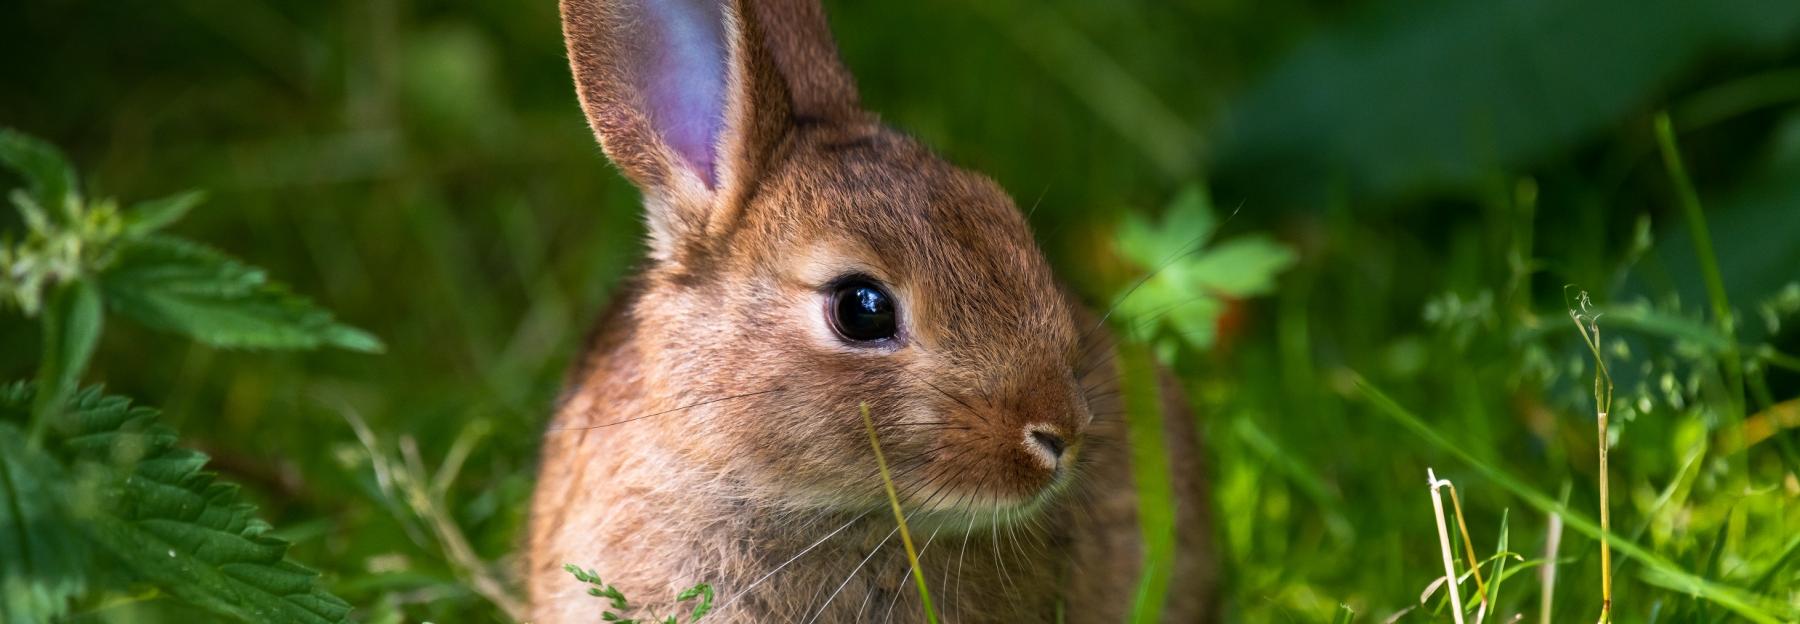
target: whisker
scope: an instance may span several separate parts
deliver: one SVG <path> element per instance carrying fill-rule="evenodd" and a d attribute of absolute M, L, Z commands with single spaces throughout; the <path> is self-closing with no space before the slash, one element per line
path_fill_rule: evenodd
<path fill-rule="evenodd" d="M 963 567 L 970 538 L 974 530 L 975 517 L 971 513 L 959 555 L 955 580 L 955 588 L 950 596 L 946 596 L 946 602 L 953 604 L 959 617 L 961 613 L 961 589 Z M 981 483 L 985 484 L 985 477 Z"/>
<path fill-rule="evenodd" d="M 920 569 L 922 570 L 924 566 L 923 562 L 926 554 L 942 527 L 935 528 L 918 552 L 918 557 L 920 561 Z M 896 592 L 893 598 L 889 602 L 889 606 L 882 620 L 884 624 L 891 620 L 895 608 L 900 601 L 902 593 Z M 909 580 L 913 578 L 914 572 L 910 565 L 906 568 L 906 572 L 898 587 L 904 588 Z"/>
<path fill-rule="evenodd" d="M 807 624 L 817 620 L 847 585 L 859 574 L 861 569 L 872 559 L 899 530 L 900 526 L 896 524 L 894 529 L 890 531 L 862 561 L 848 574 L 844 580 L 827 598 L 825 602 L 813 616 L 807 620 Z M 910 488 L 906 495 L 910 496 L 910 494 L 935 480 L 933 479 L 921 482 L 918 487 Z M 905 514 L 905 518 L 910 519 L 916 511 Z"/>
<path fill-rule="evenodd" d="M 716 609 L 722 610 L 761 584 L 828 540 L 847 529 L 870 514 L 873 510 L 862 513 L 852 518 L 836 529 L 815 541 L 781 564 L 726 600 L 721 602 Z"/>
<path fill-rule="evenodd" d="M 921 375 L 907 371 L 907 373 L 911 375 L 937 392 L 961 405 L 986 423 L 988 421 L 987 416 L 980 411 L 976 409 L 966 401 L 944 390 Z"/>
<path fill-rule="evenodd" d="M 827 598 L 825 602 L 813 616 L 805 622 L 809 624 L 817 620 L 824 612 L 835 598 L 863 568 L 900 529 L 897 524 L 894 529 L 890 531 L 850 573 L 844 580 Z"/>

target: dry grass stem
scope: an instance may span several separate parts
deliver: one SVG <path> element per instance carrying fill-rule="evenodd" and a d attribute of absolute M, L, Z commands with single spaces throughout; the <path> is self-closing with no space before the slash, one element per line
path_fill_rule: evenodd
<path fill-rule="evenodd" d="M 1438 488 L 1451 485 L 1449 481 L 1438 479 L 1432 469 L 1428 468 L 1428 477 L 1435 514 L 1445 575 L 1445 580 L 1455 624 L 1464 624 L 1461 601 L 1454 564 L 1454 556 L 1448 532 L 1448 528 L 1445 517 L 1442 498 Z"/>
<path fill-rule="evenodd" d="M 1610 622 L 1612 595 L 1608 449 L 1608 420 L 1613 397 L 1613 385 L 1602 350 L 1601 332 L 1597 321 L 1601 314 L 1594 311 L 1588 292 L 1582 291 L 1578 296 L 1576 306 L 1568 312 L 1594 357 L 1596 365 L 1594 392 L 1597 420 L 1599 519 L 1602 532 L 1600 542 L 1602 593 L 1601 612 L 1597 621 L 1601 624 Z"/>

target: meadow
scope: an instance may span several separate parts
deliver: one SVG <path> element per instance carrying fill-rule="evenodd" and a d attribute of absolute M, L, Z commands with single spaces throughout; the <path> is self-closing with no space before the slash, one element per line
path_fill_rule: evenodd
<path fill-rule="evenodd" d="M 1698 3 L 1675 0 L 1296 0 L 832 2 L 826 8 L 868 106 L 962 165 L 989 174 L 1017 198 L 1058 272 L 1140 352 L 1175 370 L 1193 401 L 1207 440 L 1228 621 L 1257 622 L 1800 622 L 1800 2 L 1776 0 Z M 553 1 L 364 0 L 360 2 L 9 0 L 0 4 L 0 170 L 0 189 L 11 193 L 0 226 L 0 501 L 0 621 L 141 622 L 214 621 L 511 622 L 522 612 L 514 573 L 545 420 L 584 335 L 643 251 L 638 194 L 602 157 L 574 99 Z M 219 574 L 217 560 L 172 568 L 141 547 L 155 504 L 121 509 L 109 495 L 149 465 L 183 496 L 213 497 L 231 516 L 205 520 L 253 545 L 254 579 Z M 242 583 L 281 588 L 302 600 L 250 603 Z M 52 145 L 73 169 L 45 165 Z"/>

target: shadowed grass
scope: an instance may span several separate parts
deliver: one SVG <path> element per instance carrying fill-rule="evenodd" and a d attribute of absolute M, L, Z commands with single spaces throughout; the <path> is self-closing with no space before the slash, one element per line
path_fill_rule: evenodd
<path fill-rule="evenodd" d="M 1173 573 L 1173 555 L 1175 548 L 1175 505 L 1168 453 L 1163 434 L 1164 415 L 1155 366 L 1147 347 L 1127 341 L 1118 346 L 1122 390 L 1126 414 L 1133 480 L 1138 493 L 1138 515 L 1145 556 L 1131 618 L 1131 622 L 1159 622 Z"/>

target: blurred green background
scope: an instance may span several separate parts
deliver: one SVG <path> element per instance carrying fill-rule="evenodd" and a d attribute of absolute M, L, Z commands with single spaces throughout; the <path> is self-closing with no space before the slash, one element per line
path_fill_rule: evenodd
<path fill-rule="evenodd" d="M 1589 291 L 1614 316 L 1605 345 L 1620 387 L 1613 472 L 1615 529 L 1692 573 L 1756 594 L 1771 614 L 1799 613 L 1800 492 L 1791 429 L 1742 451 L 1727 444 L 1746 420 L 1780 424 L 1800 393 L 1800 285 L 1800 4 L 1791 0 L 1413 0 L 827 2 L 835 31 L 870 107 L 960 164 L 991 174 L 1027 208 L 1047 252 L 1069 281 L 1103 308 L 1144 268 L 1118 259 L 1111 234 L 1126 213 L 1156 215 L 1182 188 L 1209 188 L 1227 236 L 1267 232 L 1299 253 L 1273 295 L 1233 305 L 1213 346 L 1181 351 L 1175 362 L 1205 416 L 1232 620 L 1326 622 L 1344 603 L 1371 622 L 1409 607 L 1441 569 L 1424 468 L 1457 481 L 1478 545 L 1493 545 L 1505 510 L 1512 551 L 1541 558 L 1547 519 L 1457 457 L 1374 410 L 1354 385 L 1360 373 L 1465 452 L 1592 516 L 1595 480 L 1591 364 L 1566 314 L 1565 285 Z M 201 187 L 212 197 L 176 230 L 262 267 L 388 343 L 386 354 L 224 352 L 121 323 L 109 327 L 89 381 L 166 409 L 171 424 L 260 502 L 265 514 L 365 621 L 503 620 L 505 599 L 482 584 L 505 576 L 521 534 L 541 426 L 582 335 L 641 252 L 637 194 L 602 158 L 574 101 L 554 1 L 6 0 L 0 3 L 0 122 L 66 148 L 90 187 L 130 200 Z M 1735 409 L 1692 235 L 1651 130 L 1657 112 L 1669 112 L 1716 248 L 1750 389 Z M 1624 621 L 1704 621 L 1724 613 L 1628 562 L 1616 565 Z M 1594 617 L 1600 602 L 1594 541 L 1564 534 L 1556 621 Z M 38 350 L 33 323 L 0 317 L 0 380 L 30 377 Z M 1499 609 L 1538 620 L 1536 570 L 1512 579 Z M 151 600 L 90 615 L 97 620 L 184 616 L 181 608 Z M 414 474 L 420 497 L 376 474 Z M 1401 621 L 1447 621 L 1427 607 Z"/>

